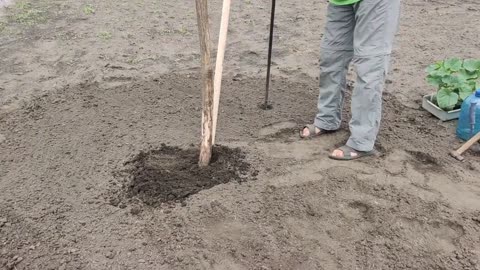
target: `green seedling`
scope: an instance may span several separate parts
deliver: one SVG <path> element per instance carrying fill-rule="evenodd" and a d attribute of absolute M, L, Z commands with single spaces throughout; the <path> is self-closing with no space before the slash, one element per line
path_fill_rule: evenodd
<path fill-rule="evenodd" d="M 112 34 L 110 32 L 104 31 L 102 33 L 101 31 L 98 35 L 98 37 L 104 40 L 110 40 L 112 38 Z"/>
<path fill-rule="evenodd" d="M 88 4 L 83 7 L 83 11 L 85 15 L 91 15 L 95 13 L 95 8 L 90 4 Z"/>
<path fill-rule="evenodd" d="M 31 26 L 40 23 L 44 22 L 46 19 L 46 11 L 35 8 L 30 2 L 20 2 L 15 5 L 11 19 L 18 23 Z"/>
<path fill-rule="evenodd" d="M 181 28 L 176 31 L 178 33 L 185 36 L 185 35 L 189 35 L 191 34 L 189 30 L 184 26 L 182 24 Z"/>
<path fill-rule="evenodd" d="M 474 59 L 461 60 L 456 58 L 452 58 L 432 64 L 426 69 L 427 75 L 427 82 L 436 88 L 437 92 L 432 101 L 438 105 L 442 110 L 449 111 L 459 108 L 464 100 L 480 87 L 480 60 Z"/>

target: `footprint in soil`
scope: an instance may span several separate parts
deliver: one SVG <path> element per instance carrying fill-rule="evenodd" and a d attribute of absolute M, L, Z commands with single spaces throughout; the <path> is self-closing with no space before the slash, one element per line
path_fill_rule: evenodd
<path fill-rule="evenodd" d="M 285 137 L 289 136 L 293 134 L 297 126 L 295 122 L 291 121 L 286 121 L 284 122 L 280 122 L 265 126 L 259 130 L 259 135 L 260 137 L 265 139 L 270 138 L 280 138 L 285 136 Z"/>
<path fill-rule="evenodd" d="M 413 157 L 409 161 L 416 169 L 423 172 L 428 171 L 436 170 L 440 170 L 442 169 L 440 164 L 437 158 L 434 157 L 427 153 L 418 151 L 407 151 L 409 150 L 405 151 Z"/>
<path fill-rule="evenodd" d="M 420 239 L 415 238 L 410 240 L 415 244 L 421 243 L 423 245 L 428 245 L 435 249 L 439 249 L 447 252 L 451 252 L 457 249 L 457 239 L 465 235 L 465 229 L 460 225 L 451 221 L 442 221 L 426 222 L 416 219 L 401 217 L 397 220 L 397 224 L 401 227 L 403 232 L 409 236 L 417 236 L 421 235 Z"/>
<path fill-rule="evenodd" d="M 349 207 L 354 209 L 358 211 L 361 216 L 365 219 L 368 217 L 368 214 L 371 208 L 371 206 L 363 202 L 359 201 L 355 201 L 348 204 Z"/>
<path fill-rule="evenodd" d="M 135 197 L 139 199 L 144 203 L 151 206 L 156 206 L 166 202 L 175 202 L 179 201 L 183 202 L 186 198 L 202 190 L 211 188 L 217 185 L 233 181 L 242 182 L 256 177 L 256 171 L 252 170 L 250 164 L 245 161 L 245 154 L 238 148 L 233 149 L 223 146 L 214 147 L 213 151 L 212 162 L 208 167 L 202 168 L 198 166 L 199 149 L 184 149 L 164 145 L 159 149 L 140 153 L 130 161 L 126 163 L 127 169 L 120 175 L 128 175 L 127 179 L 129 179 L 125 189 L 121 193 L 118 200 L 112 201 L 120 201 L 124 198 L 130 198 Z"/>

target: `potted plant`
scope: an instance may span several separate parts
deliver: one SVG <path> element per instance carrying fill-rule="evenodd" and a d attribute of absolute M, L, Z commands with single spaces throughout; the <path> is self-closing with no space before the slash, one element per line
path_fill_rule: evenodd
<path fill-rule="evenodd" d="M 427 75 L 426 79 L 428 83 L 437 89 L 436 93 L 424 96 L 423 101 L 423 108 L 425 109 L 443 121 L 455 119 L 459 118 L 460 108 L 463 100 L 472 94 L 476 89 L 480 88 L 480 60 L 471 59 L 463 60 L 452 58 L 432 64 L 426 69 Z"/>

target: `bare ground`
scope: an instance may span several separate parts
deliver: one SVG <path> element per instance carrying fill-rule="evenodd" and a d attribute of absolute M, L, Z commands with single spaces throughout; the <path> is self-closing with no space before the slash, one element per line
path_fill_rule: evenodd
<path fill-rule="evenodd" d="M 273 92 L 274 111 L 258 110 L 263 90 L 269 9 L 267 2 L 242 1 L 234 3 L 230 35 L 218 138 L 221 145 L 240 149 L 246 155 L 237 159 L 259 172 L 237 182 L 235 173 L 217 182 L 223 183 L 190 195 L 188 199 L 149 205 L 140 197 L 124 196 L 135 177 L 127 173 L 132 162 L 144 151 L 155 173 L 172 173 L 153 154 L 165 144 L 186 149 L 196 147 L 200 134 L 200 87 L 198 75 L 199 58 L 194 11 L 191 1 L 64 1 L 40 0 L 32 3 L 22 1 L 6 10 L 0 20 L 0 266 L 9 269 L 480 269 L 480 156 L 473 152 L 467 153 L 467 163 L 458 163 L 447 156 L 448 151 L 460 144 L 454 137 L 454 123 L 441 123 L 419 108 L 420 97 L 432 90 L 425 85 L 423 69 L 430 63 L 447 56 L 479 59 L 478 8 L 474 1 L 404 1 L 402 25 L 384 100 L 384 119 L 377 147 L 384 153 L 380 158 L 348 163 L 333 162 L 326 158 L 328 151 L 344 142 L 348 135 L 347 129 L 320 139 L 303 141 L 297 138 L 295 129 L 312 120 L 317 92 L 317 64 L 325 7 L 325 1 L 279 2 Z M 213 20 L 218 21 L 219 1 L 211 1 Z"/>

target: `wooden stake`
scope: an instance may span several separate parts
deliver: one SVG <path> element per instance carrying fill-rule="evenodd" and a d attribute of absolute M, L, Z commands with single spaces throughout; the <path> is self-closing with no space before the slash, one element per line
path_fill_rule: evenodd
<path fill-rule="evenodd" d="M 196 4 L 197 20 L 199 34 L 202 64 L 202 82 L 203 86 L 202 99 L 202 137 L 199 161 L 199 166 L 204 167 L 209 165 L 211 159 L 212 153 L 213 118 L 212 120 L 213 110 L 213 68 L 211 62 L 211 44 L 208 11 L 208 0 L 195 0 Z"/>
<path fill-rule="evenodd" d="M 221 90 L 222 79 L 224 58 L 227 40 L 228 29 L 229 19 L 230 12 L 231 0 L 224 0 L 223 3 L 222 15 L 221 22 L 219 38 L 217 54 L 216 63 L 215 75 L 214 80 L 214 94 L 213 117 L 213 127 L 212 144 L 215 144 L 216 131 L 218 118 L 219 105 Z"/>

